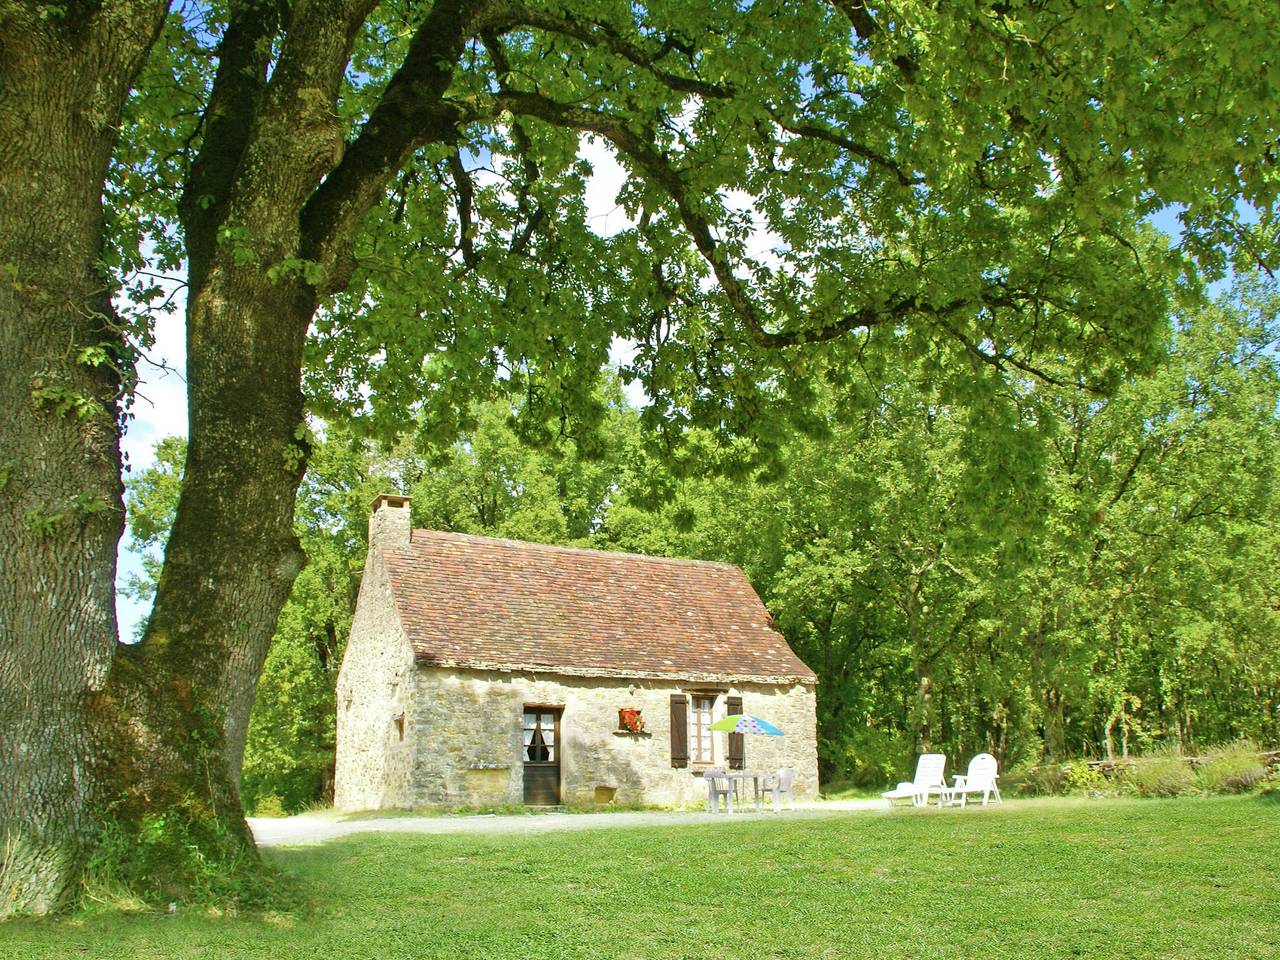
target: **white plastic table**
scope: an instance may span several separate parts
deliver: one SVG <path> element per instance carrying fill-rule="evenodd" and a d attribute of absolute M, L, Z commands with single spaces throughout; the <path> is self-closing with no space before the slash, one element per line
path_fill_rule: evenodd
<path fill-rule="evenodd" d="M 753 781 L 754 800 L 757 811 L 761 810 L 763 805 L 763 781 L 770 776 L 770 772 L 764 771 L 729 771 L 725 775 L 731 782 L 731 786 L 736 796 L 740 793 L 738 784 L 749 779 Z M 732 811 L 732 804 L 729 809 Z"/>

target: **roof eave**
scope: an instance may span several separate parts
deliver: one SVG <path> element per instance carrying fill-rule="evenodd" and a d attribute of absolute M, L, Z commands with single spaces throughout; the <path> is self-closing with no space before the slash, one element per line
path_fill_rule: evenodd
<path fill-rule="evenodd" d="M 816 686 L 818 679 L 816 675 L 782 674 L 751 674 L 743 673 L 725 674 L 683 670 L 666 672 L 578 666 L 569 666 L 480 660 L 468 658 L 440 658 L 419 654 L 414 659 L 421 666 L 449 669 L 462 669 L 517 673 L 533 673 L 579 677 L 594 677 L 620 679 L 683 681 L 722 683 L 800 684 Z"/>

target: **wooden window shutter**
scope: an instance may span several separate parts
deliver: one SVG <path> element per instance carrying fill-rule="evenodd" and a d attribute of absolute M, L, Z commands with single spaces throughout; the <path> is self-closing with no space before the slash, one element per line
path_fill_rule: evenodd
<path fill-rule="evenodd" d="M 680 694 L 673 694 L 670 698 L 671 722 L 671 765 L 675 768 L 683 768 L 688 766 L 689 758 L 688 733 L 688 699 L 686 695 Z"/>
<path fill-rule="evenodd" d="M 731 732 L 728 737 L 728 764 L 730 769 L 735 770 L 745 769 L 745 735 Z M 726 700 L 726 709 L 727 715 L 741 715 L 743 711 L 743 702 L 741 697 L 729 696 Z"/>

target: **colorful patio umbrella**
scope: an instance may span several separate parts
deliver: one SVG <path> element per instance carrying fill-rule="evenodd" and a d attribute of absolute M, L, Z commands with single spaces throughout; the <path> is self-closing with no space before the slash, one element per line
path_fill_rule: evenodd
<path fill-rule="evenodd" d="M 770 736 L 784 736 L 783 731 L 771 723 L 759 717 L 743 714 L 736 714 L 727 716 L 711 725 L 711 730 L 731 733 L 765 735 Z"/>

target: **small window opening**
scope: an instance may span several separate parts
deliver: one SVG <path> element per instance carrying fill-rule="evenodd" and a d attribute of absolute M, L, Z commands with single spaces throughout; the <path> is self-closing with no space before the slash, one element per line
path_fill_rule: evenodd
<path fill-rule="evenodd" d="M 404 741 L 404 714 L 400 714 L 395 717 L 394 722 L 399 741 Z"/>

